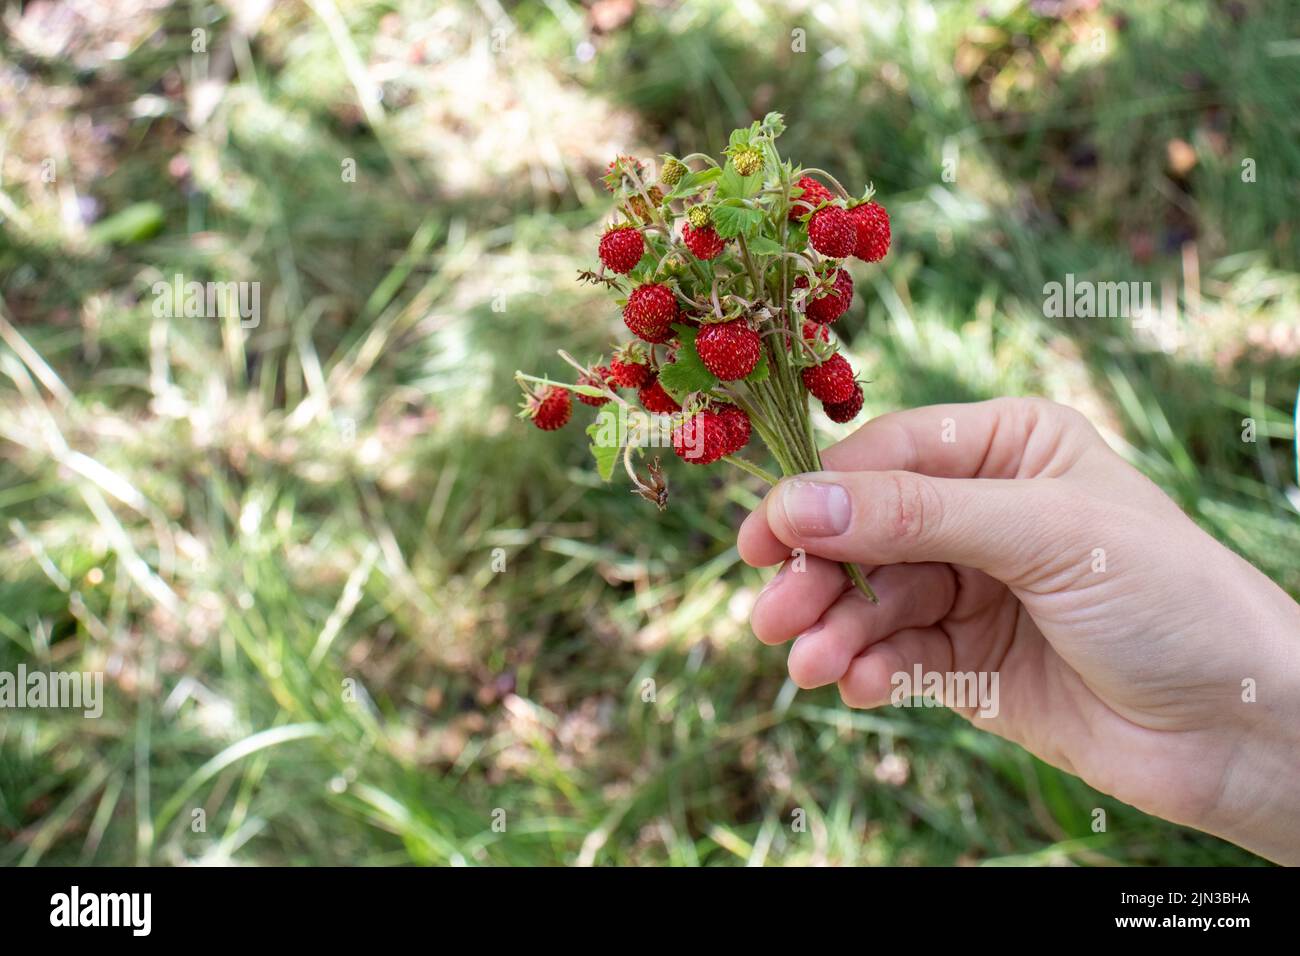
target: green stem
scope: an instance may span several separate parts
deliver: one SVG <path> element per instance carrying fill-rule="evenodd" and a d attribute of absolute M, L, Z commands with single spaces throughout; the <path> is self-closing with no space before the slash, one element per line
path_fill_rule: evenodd
<path fill-rule="evenodd" d="M 781 479 L 750 461 L 731 455 L 725 455 L 723 460 L 760 479 L 770 485 L 774 485 Z"/>

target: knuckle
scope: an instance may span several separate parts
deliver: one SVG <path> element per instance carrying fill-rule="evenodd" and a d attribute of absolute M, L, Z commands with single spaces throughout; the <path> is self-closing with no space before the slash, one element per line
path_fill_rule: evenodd
<path fill-rule="evenodd" d="M 884 530 L 888 541 L 897 544 L 906 544 L 919 542 L 932 532 L 942 518 L 942 501 L 932 483 L 925 476 L 904 472 L 894 472 L 889 474 L 889 481 L 884 498 Z"/>

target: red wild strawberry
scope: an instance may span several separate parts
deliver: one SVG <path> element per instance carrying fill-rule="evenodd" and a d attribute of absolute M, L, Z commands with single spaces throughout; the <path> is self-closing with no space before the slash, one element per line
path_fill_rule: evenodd
<path fill-rule="evenodd" d="M 616 357 L 611 362 L 609 368 L 609 377 L 612 384 L 620 388 L 640 388 L 645 382 L 650 372 L 649 366 L 643 363 L 620 359 Z"/>
<path fill-rule="evenodd" d="M 849 364 L 839 353 L 835 353 L 826 361 L 818 365 L 804 368 L 802 372 L 802 379 L 805 386 L 814 397 L 827 404 L 834 404 L 848 401 L 852 398 L 856 384 L 853 371 Z"/>
<path fill-rule="evenodd" d="M 736 406 L 727 404 L 714 408 L 725 423 L 728 435 L 727 454 L 733 454 L 741 450 L 748 444 L 751 434 L 751 425 L 749 417 L 743 410 Z"/>
<path fill-rule="evenodd" d="M 804 340 L 815 343 L 819 342 L 829 344 L 832 339 L 827 325 L 810 320 L 805 320 L 802 324 L 801 334 Z M 793 347 L 792 339 L 786 338 L 787 350 Z"/>
<path fill-rule="evenodd" d="M 627 179 L 625 171 L 629 170 L 634 171 L 638 178 L 644 181 L 645 165 L 638 159 L 628 156 L 619 156 L 608 164 L 605 177 L 603 179 L 605 187 L 609 192 L 613 192 L 626 181 L 626 185 L 631 185 L 630 180 Z"/>
<path fill-rule="evenodd" d="M 671 325 L 677 319 L 678 307 L 673 292 L 665 285 L 653 283 L 642 285 L 633 290 L 623 311 L 623 318 L 629 329 L 640 338 L 649 343 L 664 343 L 672 337 Z"/>
<path fill-rule="evenodd" d="M 846 423 L 854 419 L 862 410 L 864 403 L 864 394 L 861 385 L 855 384 L 854 394 L 846 401 L 837 403 L 823 403 L 823 410 L 832 421 L 839 423 Z"/>
<path fill-rule="evenodd" d="M 607 387 L 610 376 L 610 369 L 602 366 L 597 366 L 590 371 L 579 376 L 577 384 L 599 388 Z M 588 406 L 599 407 L 609 402 L 608 396 L 589 396 L 581 393 L 577 393 L 578 400 Z"/>
<path fill-rule="evenodd" d="M 726 244 L 726 240 L 721 237 L 710 224 L 697 229 L 688 222 L 684 224 L 682 234 L 683 242 L 696 258 L 702 260 L 711 260 L 721 253 Z"/>
<path fill-rule="evenodd" d="M 742 318 L 729 321 L 705 325 L 699 332 L 695 342 L 696 350 L 704 364 L 715 376 L 724 381 L 743 379 L 751 373 L 757 365 L 761 354 L 761 340 L 758 334 L 748 326 Z"/>
<path fill-rule="evenodd" d="M 671 438 L 675 453 L 686 462 L 696 464 L 711 464 L 727 454 L 731 436 L 726 421 L 717 413 L 705 410 L 690 417 L 673 430 Z"/>
<path fill-rule="evenodd" d="M 831 192 L 822 184 L 810 176 L 804 176 L 793 185 L 804 192 L 793 199 L 788 218 L 794 221 L 807 214 L 822 202 L 831 201 L 833 197 Z"/>
<path fill-rule="evenodd" d="M 657 375 L 653 375 L 638 391 L 638 397 L 643 407 L 651 413 L 668 414 L 682 410 L 681 406 L 672 398 L 659 382 Z"/>
<path fill-rule="evenodd" d="M 813 321 L 804 321 L 802 328 L 802 334 L 805 340 L 812 342 L 820 341 L 825 343 L 829 343 L 831 339 L 829 329 L 827 325 Z"/>
<path fill-rule="evenodd" d="M 547 386 L 527 398 L 527 414 L 538 428 L 545 431 L 551 431 L 561 428 L 569 421 L 572 411 L 572 405 L 569 391 L 563 387 Z"/>
<path fill-rule="evenodd" d="M 875 201 L 853 207 L 847 212 L 855 226 L 856 234 L 855 256 L 867 262 L 878 262 L 888 253 L 891 236 L 890 219 L 887 211 Z"/>
<path fill-rule="evenodd" d="M 845 210 L 837 206 L 826 206 L 814 213 L 808 223 L 808 233 L 810 245 L 818 252 L 830 258 L 839 259 L 845 258 L 853 254 L 857 243 L 857 233 L 853 221 Z"/>
<path fill-rule="evenodd" d="M 639 230 L 630 225 L 619 225 L 611 228 L 604 233 L 599 244 L 599 257 L 606 267 L 617 273 L 627 274 L 635 267 L 644 254 L 645 246 L 643 237 Z"/>
<path fill-rule="evenodd" d="M 851 305 L 853 297 L 853 282 L 848 272 L 843 269 L 836 269 L 832 290 L 821 293 L 817 298 L 806 299 L 804 304 L 807 318 L 815 322 L 830 324 L 843 315 Z M 801 275 L 796 280 L 795 288 L 808 288 L 810 284 L 807 276 Z"/>

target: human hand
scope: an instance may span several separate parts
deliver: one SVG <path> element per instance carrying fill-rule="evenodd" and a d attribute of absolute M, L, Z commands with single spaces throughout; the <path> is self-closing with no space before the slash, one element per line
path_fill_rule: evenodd
<path fill-rule="evenodd" d="M 849 706 L 870 708 L 889 702 L 895 674 L 976 672 L 998 675 L 999 705 L 982 715 L 974 701 L 954 707 L 977 726 L 1016 742 L 1046 761 L 1149 813 L 1215 833 L 1278 861 L 1300 863 L 1300 606 L 1267 577 L 1198 528 L 1162 491 L 1114 453 L 1080 413 L 1045 400 L 1001 399 L 977 404 L 934 406 L 881 416 L 822 454 L 825 471 L 779 482 L 739 531 L 740 556 L 755 567 L 788 562 L 760 595 L 751 614 L 755 634 L 767 644 L 795 639 L 788 665 L 792 679 L 804 689 L 835 683 Z M 862 564 L 881 603 L 873 605 L 847 583 L 838 561 Z"/>

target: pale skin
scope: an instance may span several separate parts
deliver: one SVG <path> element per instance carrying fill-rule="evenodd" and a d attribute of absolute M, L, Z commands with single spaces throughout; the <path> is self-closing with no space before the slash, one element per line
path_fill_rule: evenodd
<path fill-rule="evenodd" d="M 803 689 L 835 684 L 848 706 L 867 708 L 889 703 L 892 675 L 902 672 L 996 672 L 1000 678 L 997 716 L 981 717 L 974 706 L 956 708 L 974 725 L 1018 743 L 1047 762 L 1146 812 L 1221 836 L 1279 863 L 1300 864 L 1300 606 L 1266 576 L 1198 528 L 1159 488 L 1116 455 L 1082 414 L 1036 398 L 998 401 L 927 407 L 881 416 L 822 454 L 824 471 L 781 481 L 746 520 L 739 533 L 739 554 L 751 566 L 785 565 L 759 596 L 752 611 L 753 630 L 768 645 L 793 640 L 788 665 L 791 678 Z M 881 603 L 873 605 L 847 583 L 838 561 L 862 564 Z"/>

